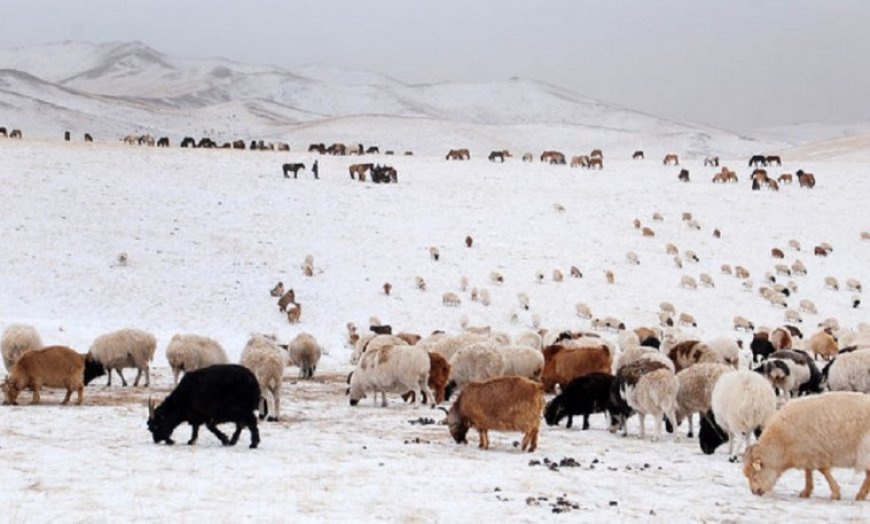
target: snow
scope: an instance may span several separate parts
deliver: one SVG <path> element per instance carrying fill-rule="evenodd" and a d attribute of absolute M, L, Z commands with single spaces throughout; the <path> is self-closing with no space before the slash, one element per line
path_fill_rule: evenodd
<path fill-rule="evenodd" d="M 752 496 L 737 464 L 728 463 L 725 451 L 705 457 L 694 439 L 639 441 L 634 419 L 625 438 L 608 433 L 602 415 L 592 417 L 592 430 L 542 427 L 538 451 L 525 455 L 513 446 L 520 434 L 492 433 L 489 451 L 455 444 L 444 426 L 411 424 L 422 417 L 441 421 L 443 412 L 391 399 L 388 408 L 373 407 L 370 398 L 351 409 L 344 395 L 350 350 L 345 343 L 345 322 L 365 326 L 371 314 L 399 329 L 423 333 L 436 329 L 458 332 L 460 317 L 513 334 L 529 328 L 533 313 L 550 329 L 589 329 L 588 322 L 574 316 L 574 303 L 586 302 L 597 316 L 616 315 L 629 326 L 656 325 L 658 304 L 666 300 L 697 317 L 697 337 L 735 336 L 730 319 L 739 313 L 759 325 L 780 326 L 783 313 L 718 270 L 722 263 L 747 266 L 757 286 L 774 264 L 769 248 L 782 247 L 789 263 L 800 258 L 810 269 L 791 302 L 811 297 L 820 315 L 804 315 L 804 333 L 830 315 L 848 327 L 867 320 L 864 308 L 851 309 L 850 293 L 824 289 L 825 275 L 870 281 L 866 266 L 870 245 L 859 237 L 868 228 L 866 163 L 840 160 L 785 162 L 782 172 L 811 171 L 819 182 L 813 191 L 785 185 L 780 192 L 750 191 L 745 156 L 722 158 L 741 178 L 739 185 L 714 185 L 700 160 L 684 160 L 693 182 L 677 182 L 679 168 L 660 165 L 664 152 L 683 150 L 660 141 L 647 147 L 647 161 L 629 161 L 638 136 L 614 137 L 604 145 L 605 167 L 600 173 L 510 159 L 502 165 L 484 160 L 502 129 L 413 119 L 404 127 L 378 126 L 379 117 L 354 117 L 352 130 L 376 127 L 382 141 L 415 149 L 415 156 L 366 157 L 398 168 L 399 185 L 377 186 L 350 181 L 346 166 L 359 158 L 316 157 L 308 154 L 139 148 L 106 141 L 92 144 L 0 139 L 1 264 L 0 329 L 19 321 L 36 327 L 47 344 L 67 344 L 83 353 L 98 335 L 129 325 L 150 331 L 159 339 L 152 388 L 106 388 L 102 378 L 86 389 L 85 406 L 58 406 L 59 390 L 44 395 L 44 406 L 0 407 L 0 506 L 12 521 L 75 521 L 122 517 L 150 522 L 176 519 L 340 521 L 557 520 L 551 506 L 563 494 L 576 505 L 567 518 L 681 521 L 863 519 L 866 504 L 829 500 L 827 486 L 817 478 L 813 499 L 797 499 L 804 477 L 796 470 L 786 473 L 770 496 Z M 284 382 L 281 423 L 261 423 L 262 447 L 249 451 L 247 431 L 236 448 L 224 448 L 204 430 L 196 447 L 185 446 L 189 428 L 176 429 L 177 446 L 155 446 L 146 428 L 145 399 L 167 394 L 172 380 L 163 352 L 173 333 L 195 333 L 217 338 L 235 362 L 249 334 L 270 331 L 286 342 L 302 330 L 312 333 L 327 350 L 314 381 L 302 382 L 289 367 Z M 404 133 L 420 123 L 422 130 L 471 147 L 471 162 L 446 162 L 436 137 L 418 149 Z M 300 325 L 290 326 L 267 292 L 279 279 L 294 290 L 304 309 Z M 442 292 L 456 291 L 461 275 L 492 293 L 492 306 L 471 302 L 467 292 L 459 309 L 441 306 Z M 296 180 L 281 177 L 282 162 L 319 160 L 321 181 L 303 171 Z M 701 262 L 677 269 L 663 247 L 669 242 L 698 253 Z M 528 125 L 524 132 L 543 144 L 564 141 L 562 126 Z M 536 284 L 534 274 L 580 266 L 584 278 Z M 712 274 L 717 287 L 692 291 L 678 288 L 681 275 Z M 836 470 L 845 498 L 854 497 L 864 474 Z M 317 125 L 291 135 L 293 152 L 316 140 Z M 529 462 L 569 458 L 581 465 L 554 470 Z M 826 240 L 835 248 L 828 258 L 812 257 L 811 246 Z M 635 217 L 656 230 L 655 238 L 644 238 L 631 225 Z M 308 253 L 315 257 L 315 277 L 304 277 L 299 267 Z M 691 231 L 679 219 L 690 210 L 703 228 Z M 526 150 L 536 150 L 509 126 L 505 134 Z M 521 311 L 515 298 L 520 291 L 529 294 L 532 311 Z M 493 269 L 506 277 L 501 287 L 488 282 Z M 801 254 L 786 249 L 792 237 L 804 245 Z M 629 249 L 640 256 L 638 267 L 624 262 Z M 428 282 L 424 293 L 413 285 L 417 274 Z M 436 263 L 427 254 L 433 244 L 442 254 Z M 116 264 L 120 251 L 129 254 L 128 266 Z M 606 269 L 615 272 L 615 285 L 604 282 Z M 387 280 L 394 286 L 390 297 L 381 290 Z M 664 223 L 650 220 L 654 211 L 664 214 Z M 474 237 L 474 247 L 465 248 L 465 235 Z"/>

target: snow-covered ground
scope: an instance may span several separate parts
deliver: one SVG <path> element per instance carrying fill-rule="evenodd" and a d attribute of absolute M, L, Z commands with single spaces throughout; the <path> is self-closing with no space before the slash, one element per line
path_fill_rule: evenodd
<path fill-rule="evenodd" d="M 472 148 L 471 162 L 445 162 L 442 156 L 372 157 L 399 169 L 398 185 L 378 186 L 350 181 L 346 166 L 360 159 L 242 151 L 164 149 L 0 139 L 0 232 L 4 248 L 0 253 L 0 329 L 18 321 L 36 326 L 45 342 L 67 344 L 84 353 L 95 336 L 129 325 L 151 331 L 159 338 L 153 388 L 105 389 L 103 378 L 87 388 L 85 406 L 57 406 L 58 392 L 44 397 L 45 406 L 0 407 L 0 505 L 7 520 L 23 522 L 96 520 L 100 518 L 179 519 L 474 521 L 564 518 L 551 512 L 559 496 L 575 506 L 566 518 L 733 521 L 834 519 L 855 523 L 866 519 L 865 504 L 831 501 L 822 482 L 811 500 L 797 499 L 803 475 L 787 472 L 771 496 L 752 496 L 737 464 L 728 463 L 725 451 L 705 457 L 693 439 L 640 442 L 634 421 L 626 439 L 606 432 L 602 416 L 595 416 L 591 430 L 542 427 L 538 452 L 523 454 L 512 445 L 520 435 L 494 433 L 490 451 L 454 444 L 444 426 L 411 424 L 422 417 L 440 420 L 443 412 L 404 404 L 395 396 L 385 410 L 366 401 L 351 409 L 344 395 L 350 350 L 345 344 L 345 322 L 366 326 L 371 314 L 399 329 L 427 333 L 434 329 L 459 330 L 459 316 L 514 334 L 530 327 L 532 313 L 549 329 L 589 329 L 574 313 L 575 302 L 586 302 L 597 316 L 616 315 L 630 326 L 657 325 L 658 303 L 666 300 L 697 317 L 697 337 L 736 336 L 730 322 L 737 313 L 769 327 L 783 323 L 783 313 L 718 270 L 723 262 L 748 268 L 757 287 L 772 268 L 771 247 L 785 249 L 788 263 L 800 258 L 810 269 L 790 303 L 810 297 L 821 314 L 805 316 L 805 332 L 830 315 L 849 327 L 867 319 L 864 307 L 851 309 L 851 293 L 824 289 L 824 276 L 870 281 L 866 265 L 870 247 L 859 235 L 869 229 L 867 164 L 838 161 L 786 163 L 781 172 L 814 171 L 819 184 L 812 191 L 786 185 L 780 192 L 750 192 L 745 158 L 724 160 L 742 177 L 739 185 L 712 185 L 713 169 L 688 160 L 692 183 L 677 182 L 678 168 L 661 166 L 662 150 L 647 149 L 647 161 L 628 161 L 629 144 L 605 150 L 605 170 L 597 172 L 509 160 L 504 164 L 487 163 L 485 147 Z M 198 333 L 219 339 L 235 361 L 250 332 L 274 332 L 285 342 L 301 330 L 314 334 L 328 350 L 313 382 L 299 382 L 289 367 L 285 378 L 282 422 L 263 424 L 261 449 L 225 448 L 204 431 L 197 446 L 154 446 L 146 429 L 145 398 L 166 394 L 172 381 L 162 350 L 174 332 Z M 302 323 L 290 327 L 267 292 L 279 279 L 294 290 L 303 307 Z M 460 308 L 442 307 L 442 292 L 455 291 L 462 275 L 493 295 L 487 308 L 463 294 Z M 281 177 L 280 163 L 320 161 L 321 181 L 303 171 L 297 181 Z M 697 253 L 701 262 L 678 269 L 664 248 L 668 241 Z M 680 289 L 681 275 L 712 274 L 716 288 Z M 844 496 L 853 498 L 864 475 L 838 469 Z M 584 278 L 552 282 L 551 272 L 581 267 Z M 581 466 L 552 469 L 529 462 L 574 458 Z M 835 248 L 828 258 L 812 257 L 812 246 L 825 240 Z M 305 278 L 299 267 L 307 253 L 315 257 L 316 275 Z M 634 217 L 656 230 L 655 238 L 645 238 L 631 225 Z M 691 211 L 703 228 L 691 231 L 679 218 Z M 521 311 L 515 296 L 521 291 L 531 296 L 531 312 Z M 501 287 L 488 282 L 493 269 L 506 277 Z M 624 262 L 629 249 L 641 257 L 639 267 Z M 429 260 L 428 246 L 440 248 L 441 261 Z M 803 252 L 787 250 L 788 239 L 800 240 Z M 426 279 L 427 292 L 415 289 L 414 276 Z M 115 263 L 121 251 L 129 255 L 127 267 Z M 604 282 L 607 268 L 615 272 L 615 285 Z M 392 282 L 392 296 L 382 294 L 383 282 Z M 180 426 L 177 440 L 184 442 L 190 430 Z M 537 270 L 548 276 L 542 284 L 534 282 Z M 475 238 L 471 250 L 464 246 L 466 234 Z M 665 221 L 651 221 L 657 210 Z"/>

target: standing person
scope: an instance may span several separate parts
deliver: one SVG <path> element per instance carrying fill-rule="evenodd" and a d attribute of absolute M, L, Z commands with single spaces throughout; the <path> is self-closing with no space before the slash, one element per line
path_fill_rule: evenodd
<path fill-rule="evenodd" d="M 315 160 L 312 167 L 312 171 L 315 179 L 319 179 L 319 171 L 318 162 L 319 161 Z"/>

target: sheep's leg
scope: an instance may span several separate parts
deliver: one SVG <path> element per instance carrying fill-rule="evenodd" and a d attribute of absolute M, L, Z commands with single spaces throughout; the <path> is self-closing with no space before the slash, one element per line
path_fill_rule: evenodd
<path fill-rule="evenodd" d="M 861 486 L 856 497 L 856 501 L 862 501 L 866 499 L 868 494 L 870 491 L 870 470 L 867 470 L 866 472 L 864 481 Z"/>
<path fill-rule="evenodd" d="M 583 415 L 583 423 L 582 430 L 588 430 L 590 426 L 589 421 L 589 414 L 587 413 Z"/>
<path fill-rule="evenodd" d="M 122 373 L 122 369 L 120 368 L 116 368 L 115 370 L 120 377 L 122 381 L 122 385 L 123 387 L 127 387 L 128 385 Z"/>
<path fill-rule="evenodd" d="M 645 414 L 639 413 L 638 412 L 640 428 L 639 433 L 641 439 L 645 439 Z"/>
<path fill-rule="evenodd" d="M 523 438 L 521 444 L 521 451 L 526 451 L 527 447 L 529 446 L 530 440 L 530 432 L 526 432 L 523 434 Z"/>
<path fill-rule="evenodd" d="M 688 428 L 689 428 L 687 436 L 689 438 L 693 438 L 694 434 L 693 413 L 689 413 L 688 418 Z"/>
<path fill-rule="evenodd" d="M 206 422 L 206 426 L 220 441 L 224 446 L 230 445 L 228 437 L 222 432 L 221 432 L 213 422 Z"/>
<path fill-rule="evenodd" d="M 146 366 L 144 371 L 145 375 L 145 387 L 150 387 L 150 366 Z"/>
<path fill-rule="evenodd" d="M 33 389 L 33 393 L 32 404 L 36 405 L 40 403 L 39 384 L 34 384 L 32 388 Z"/>
<path fill-rule="evenodd" d="M 661 416 L 654 416 L 654 435 L 651 441 L 660 441 L 662 433 L 663 417 Z M 677 439 L 678 435 L 679 434 L 675 435 L 675 440 Z"/>
<path fill-rule="evenodd" d="M 274 421 L 277 420 L 277 414 L 275 410 L 275 400 L 274 396 L 270 390 L 266 389 L 261 391 L 262 399 L 265 402 L 266 406 L 265 412 L 260 415 L 261 419 L 265 418 L 270 421 Z"/>
<path fill-rule="evenodd" d="M 245 425 L 239 422 L 236 422 L 236 428 L 231 437 L 230 438 L 230 446 L 234 446 L 238 441 L 243 428 Z"/>
<path fill-rule="evenodd" d="M 277 391 L 275 395 L 273 396 L 275 397 L 274 404 L 275 408 L 274 417 L 274 421 L 277 421 L 280 416 L 280 391 Z"/>
<path fill-rule="evenodd" d="M 72 389 L 68 387 L 67 386 L 66 394 L 64 399 L 60 405 L 64 405 L 68 404 L 72 394 Z"/>
<path fill-rule="evenodd" d="M 729 460 L 732 462 L 736 462 L 737 457 L 736 457 L 734 448 L 735 446 L 735 436 L 729 432 L 728 437 L 729 435 Z"/>
<path fill-rule="evenodd" d="M 568 429 L 572 428 L 573 424 L 573 415 L 569 413 L 568 418 L 566 425 L 566 429 Z"/>
<path fill-rule="evenodd" d="M 821 472 L 827 481 L 829 485 L 831 492 L 831 500 L 839 500 L 841 497 L 841 493 L 839 485 L 831 474 L 830 468 L 820 468 Z"/>
<path fill-rule="evenodd" d="M 251 434 L 251 440 L 250 449 L 256 449 L 260 441 L 259 431 L 258 430 L 256 417 L 252 413 L 247 416 L 246 424 Z"/>
<path fill-rule="evenodd" d="M 671 412 L 666 415 L 668 419 L 675 428 L 676 426 L 676 418 L 673 412 Z M 674 442 L 680 442 L 681 438 L 679 432 L 675 430 L 673 438 Z M 661 422 L 661 418 L 659 418 L 658 423 L 660 428 Z M 660 431 L 658 435 L 661 435 Z"/>
<path fill-rule="evenodd" d="M 385 391 L 381 391 L 381 396 L 382 400 L 381 403 L 381 407 L 387 407 L 386 393 Z"/>
<path fill-rule="evenodd" d="M 194 445 L 198 439 L 198 435 L 200 424 L 191 424 L 191 436 L 188 442 L 186 443 L 189 445 Z"/>
<path fill-rule="evenodd" d="M 143 373 L 142 369 L 140 367 L 138 370 L 137 368 L 137 373 L 136 377 L 134 381 L 134 387 L 138 387 L 139 383 L 139 381 Z"/>
<path fill-rule="evenodd" d="M 812 473 L 812 469 L 805 469 L 805 486 L 803 490 L 799 494 L 800 498 L 808 498 L 811 496 L 814 486 Z"/>
<path fill-rule="evenodd" d="M 106 386 L 109 387 L 111 387 L 112 377 L 112 368 L 107 368 L 106 371 L 107 371 L 108 379 Z"/>

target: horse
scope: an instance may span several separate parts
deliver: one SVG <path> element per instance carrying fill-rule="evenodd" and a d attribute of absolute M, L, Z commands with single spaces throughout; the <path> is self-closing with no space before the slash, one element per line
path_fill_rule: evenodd
<path fill-rule="evenodd" d="M 601 149 L 593 149 L 590 154 L 589 156 L 595 158 L 593 157 L 603 158 L 603 153 Z"/>
<path fill-rule="evenodd" d="M 563 165 L 566 163 L 564 154 L 560 152 L 556 151 L 544 151 L 541 156 L 541 162 L 547 162 L 552 165 L 552 164 L 556 164 Z"/>
<path fill-rule="evenodd" d="M 207 137 L 203 137 L 196 146 L 198 148 L 216 148 L 217 144 L 211 139 Z"/>
<path fill-rule="evenodd" d="M 704 160 L 704 166 L 711 166 L 718 167 L 719 165 L 719 157 L 717 156 L 707 156 Z"/>
<path fill-rule="evenodd" d="M 322 155 L 326 153 L 326 148 L 324 144 L 322 143 L 311 143 L 308 148 L 308 152 L 317 152 Z"/>
<path fill-rule="evenodd" d="M 599 156 L 591 157 L 588 161 L 586 168 L 591 169 L 596 166 L 598 170 L 603 169 L 603 158 Z"/>
<path fill-rule="evenodd" d="M 468 149 L 451 149 L 448 153 L 446 157 L 447 160 L 466 160 L 470 159 L 470 153 Z"/>
<path fill-rule="evenodd" d="M 761 183 L 766 183 L 769 179 L 766 169 L 756 168 L 753 172 L 751 177 L 753 180 L 757 180 Z"/>
<path fill-rule="evenodd" d="M 290 150 L 289 144 L 288 144 L 284 142 L 278 142 L 277 145 L 277 149 L 278 151 L 282 151 L 289 152 Z"/>
<path fill-rule="evenodd" d="M 22 133 L 20 129 L 13 129 L 9 134 L 9 138 L 14 139 L 21 139 L 22 137 Z"/>
<path fill-rule="evenodd" d="M 679 165 L 679 159 L 677 154 L 671 153 L 667 153 L 669 154 L 666 154 L 663 160 L 663 165 L 668 165 L 670 164 L 675 165 Z"/>
<path fill-rule="evenodd" d="M 146 135 L 141 135 L 138 140 L 138 143 L 141 147 L 141 145 L 154 146 L 156 142 L 154 138 L 154 137 L 149 134 L 144 134 Z"/>
<path fill-rule="evenodd" d="M 504 161 L 504 156 L 505 156 L 503 151 L 492 151 L 489 155 L 488 159 L 490 160 L 488 161 L 495 162 L 497 158 L 499 161 L 503 163 Z"/>
<path fill-rule="evenodd" d="M 632 158 L 633 160 L 644 159 L 644 152 L 641 150 L 637 150 L 633 153 Z"/>
<path fill-rule="evenodd" d="M 345 156 L 347 149 L 345 145 L 340 143 L 333 143 L 326 149 L 326 153 L 336 156 Z"/>
<path fill-rule="evenodd" d="M 816 182 L 814 175 L 810 173 L 806 173 L 802 170 L 798 170 L 796 173 L 797 177 L 798 177 L 799 187 L 813 188 Z"/>
<path fill-rule="evenodd" d="M 87 133 L 84 133 L 84 138 L 83 136 L 84 142 L 93 142 L 94 140 L 91 134 Z"/>
<path fill-rule="evenodd" d="M 687 169 L 681 169 L 680 174 L 679 172 L 678 179 L 681 181 L 685 182 L 689 182 L 690 181 L 689 172 Z"/>
<path fill-rule="evenodd" d="M 750 167 L 761 165 L 762 166 L 768 166 L 767 157 L 763 155 L 753 155 L 750 159 L 748 165 Z"/>
<path fill-rule="evenodd" d="M 378 146 L 369 146 L 371 147 L 366 148 L 365 153 L 368 154 L 379 154 L 379 150 Z"/>
<path fill-rule="evenodd" d="M 365 181 L 365 172 L 373 169 L 374 164 L 370 163 L 362 163 L 360 164 L 353 164 L 349 166 L 349 173 L 351 179 L 355 179 L 355 174 L 357 177 L 360 181 Z"/>
<path fill-rule="evenodd" d="M 585 155 L 577 156 L 572 157 L 570 165 L 571 168 L 578 167 L 588 167 L 590 161 L 589 157 Z"/>
<path fill-rule="evenodd" d="M 185 148 L 190 147 L 194 148 L 196 147 L 196 143 L 194 138 L 189 136 L 186 136 L 182 141 L 180 147 Z"/>
<path fill-rule="evenodd" d="M 779 191 L 779 187 L 777 181 L 773 179 L 769 179 L 767 183 L 768 185 L 768 189 L 771 190 L 775 191 Z"/>
<path fill-rule="evenodd" d="M 532 153 L 525 153 L 522 158 L 522 161 L 525 162 L 533 162 L 533 157 Z"/>
<path fill-rule="evenodd" d="M 289 178 L 288 173 L 291 172 L 293 173 L 293 178 L 296 179 L 299 169 L 305 169 L 305 165 L 302 163 L 284 163 L 282 167 L 284 178 Z"/>
<path fill-rule="evenodd" d="M 65 131 L 64 134 L 64 140 L 68 142 L 69 141 L 71 140 L 71 134 L 69 131 Z M 5 136 L 5 133 L 4 134 Z"/>
<path fill-rule="evenodd" d="M 168 147 L 170 146 L 170 142 L 168 137 L 162 137 L 158 139 L 157 143 L 157 147 Z"/>
<path fill-rule="evenodd" d="M 779 176 L 777 180 L 781 183 L 786 184 L 791 184 L 793 181 L 793 177 L 791 174 L 785 173 Z"/>
<path fill-rule="evenodd" d="M 776 155 L 767 155 L 766 160 L 767 164 L 771 166 L 776 162 L 777 166 L 781 166 L 781 160 L 780 156 Z"/>
<path fill-rule="evenodd" d="M 392 166 L 385 166 L 377 165 L 372 168 L 371 180 L 375 183 L 391 183 L 389 182 L 397 183 L 398 179 L 397 176 L 397 172 Z"/>

